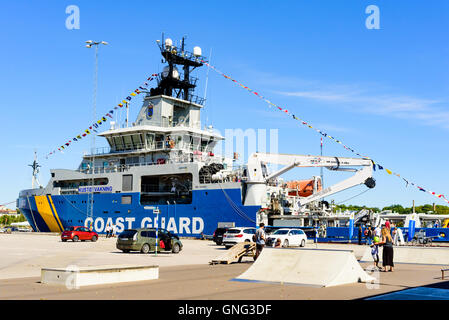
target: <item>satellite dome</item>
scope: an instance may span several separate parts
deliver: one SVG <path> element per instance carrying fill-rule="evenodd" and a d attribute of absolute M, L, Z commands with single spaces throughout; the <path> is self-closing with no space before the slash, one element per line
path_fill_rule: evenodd
<path fill-rule="evenodd" d="M 194 56 L 198 57 L 202 55 L 202 51 L 200 47 L 198 46 L 197 46 L 193 48 L 193 52 Z"/>
<path fill-rule="evenodd" d="M 166 38 L 168 39 L 165 39 L 165 46 L 170 48 L 171 46 L 172 48 L 172 40 L 170 38 Z"/>

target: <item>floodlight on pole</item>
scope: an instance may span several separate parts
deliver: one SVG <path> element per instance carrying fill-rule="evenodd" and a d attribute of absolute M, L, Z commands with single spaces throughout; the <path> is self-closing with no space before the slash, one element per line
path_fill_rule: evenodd
<path fill-rule="evenodd" d="M 96 117 L 96 97 L 97 93 L 98 71 L 98 45 L 101 44 L 105 45 L 109 43 L 103 41 L 99 42 L 95 42 L 88 39 L 86 47 L 91 48 L 95 44 L 95 68 L 94 79 L 93 102 L 93 123 L 95 124 L 97 120 Z M 94 201 L 93 197 L 95 170 L 95 133 L 92 133 L 92 144 L 91 149 L 92 155 L 91 153 L 92 161 L 92 174 L 91 183 L 92 187 L 88 195 L 88 205 L 87 216 L 91 218 L 93 217 L 93 205 Z"/>

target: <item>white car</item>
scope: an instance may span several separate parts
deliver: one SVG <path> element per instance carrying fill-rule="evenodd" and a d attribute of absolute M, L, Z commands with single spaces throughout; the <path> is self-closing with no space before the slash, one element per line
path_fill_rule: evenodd
<path fill-rule="evenodd" d="M 223 235 L 223 239 L 222 244 L 227 248 L 229 248 L 240 242 L 251 242 L 252 238 L 256 231 L 256 228 L 250 227 L 234 227 L 236 228 L 231 228 L 227 230 L 227 232 Z"/>
<path fill-rule="evenodd" d="M 297 229 L 291 229 L 283 228 L 279 229 L 267 236 L 267 246 L 275 246 L 277 239 L 281 239 L 281 244 L 283 247 L 296 246 L 304 247 L 307 241 L 307 237 L 303 230 Z"/>

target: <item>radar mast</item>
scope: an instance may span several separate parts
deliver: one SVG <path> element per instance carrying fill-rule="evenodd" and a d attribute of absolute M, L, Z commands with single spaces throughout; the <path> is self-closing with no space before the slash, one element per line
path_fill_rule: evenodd
<path fill-rule="evenodd" d="M 193 53 L 185 50 L 185 41 L 186 37 L 182 38 L 180 46 L 178 47 L 173 43 L 172 39 L 168 38 L 164 39 L 164 35 L 162 35 L 162 41 L 157 40 L 161 53 L 167 66 L 165 66 L 162 73 L 158 75 L 158 87 L 150 89 L 150 96 L 164 95 L 173 97 L 202 105 L 204 103 L 204 99 L 194 95 L 193 92 L 197 84 L 198 79 L 190 76 L 191 72 L 195 69 L 202 66 L 205 59 L 202 55 L 201 48 L 197 46 L 193 48 Z M 179 71 L 177 65 L 182 69 L 182 75 Z"/>

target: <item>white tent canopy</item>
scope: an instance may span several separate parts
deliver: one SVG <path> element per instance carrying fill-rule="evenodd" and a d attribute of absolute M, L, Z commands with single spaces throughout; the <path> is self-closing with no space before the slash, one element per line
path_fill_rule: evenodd
<path fill-rule="evenodd" d="M 30 226 L 29 222 L 26 221 L 24 222 L 11 223 L 10 225 L 16 227 L 30 227 Z"/>

